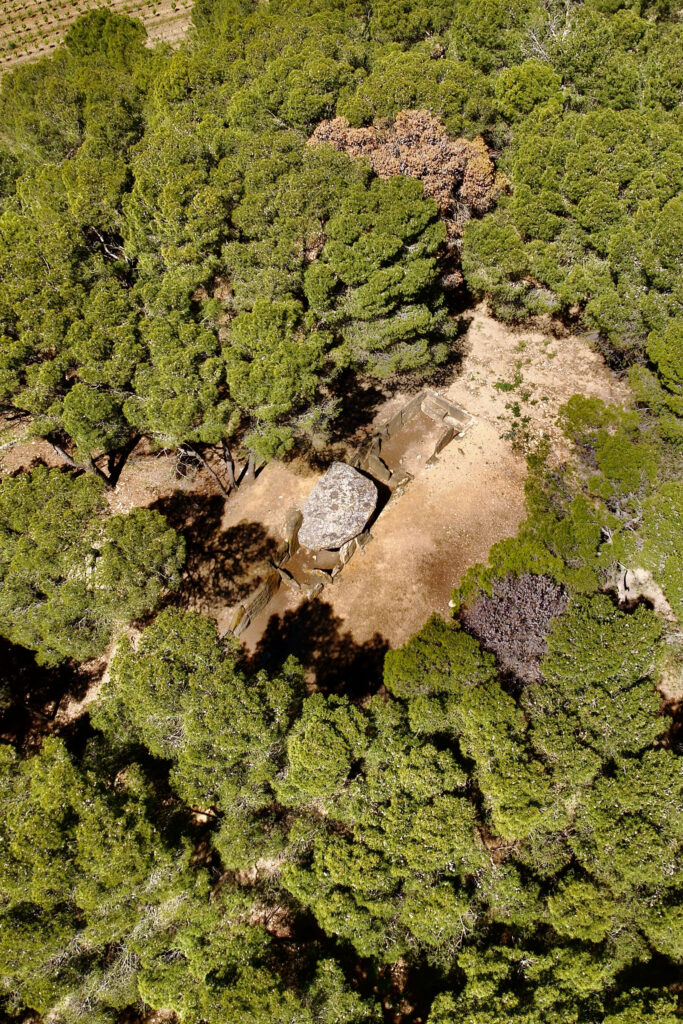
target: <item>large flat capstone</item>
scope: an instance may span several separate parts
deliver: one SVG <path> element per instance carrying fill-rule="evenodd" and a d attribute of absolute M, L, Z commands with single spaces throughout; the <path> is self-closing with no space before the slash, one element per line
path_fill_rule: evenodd
<path fill-rule="evenodd" d="M 314 488 L 303 505 L 303 520 L 299 533 L 299 543 L 310 549 L 337 549 L 362 532 L 376 507 L 378 495 L 377 490 L 372 481 L 345 463 L 333 462 Z"/>

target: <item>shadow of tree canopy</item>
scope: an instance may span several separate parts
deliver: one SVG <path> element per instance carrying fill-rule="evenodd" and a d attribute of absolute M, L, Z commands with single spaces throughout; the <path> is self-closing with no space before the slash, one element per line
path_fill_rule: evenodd
<path fill-rule="evenodd" d="M 326 397 L 338 406 L 338 412 L 329 423 L 326 442 L 315 446 L 302 439 L 284 460 L 302 458 L 311 468 L 323 472 L 334 459 L 345 461 L 350 453 L 382 424 L 372 426 L 379 409 L 387 399 L 399 393 L 407 398 L 426 388 L 445 388 L 460 375 L 466 344 L 465 336 L 473 317 L 457 316 L 457 333 L 443 362 L 420 370 L 398 373 L 380 380 L 349 371 L 342 373 L 328 384 Z"/>
<path fill-rule="evenodd" d="M 371 423 L 378 408 L 387 397 L 387 391 L 376 380 L 365 379 L 350 371 L 346 371 L 333 381 L 330 386 L 331 396 L 339 402 L 340 410 L 330 426 L 330 442 L 346 441 Z"/>
<path fill-rule="evenodd" d="M 39 746 L 45 734 L 55 731 L 53 723 L 61 702 L 66 698 L 82 700 L 92 682 L 92 676 L 85 666 L 80 667 L 70 661 L 54 668 L 48 668 L 37 664 L 32 652 L 0 637 L 0 663 L 2 667 L 0 674 L 0 740 L 27 749 Z"/>
<path fill-rule="evenodd" d="M 253 672 L 263 668 L 273 671 L 283 663 L 288 656 L 294 656 L 305 668 L 312 688 L 331 693 L 342 693 L 352 699 L 357 700 L 377 692 L 382 683 L 384 658 L 389 646 L 386 640 L 378 633 L 364 643 L 358 643 L 348 631 L 343 631 L 343 620 L 335 615 L 330 604 L 321 600 L 313 600 L 283 614 L 271 616 L 264 633 L 248 662 L 248 669 Z"/>
<path fill-rule="evenodd" d="M 171 526 L 184 535 L 187 545 L 187 561 L 180 592 L 169 596 L 165 603 L 185 607 L 191 606 L 195 610 L 209 611 L 218 604 L 231 605 L 247 597 L 263 580 L 268 573 L 269 561 L 276 553 L 277 542 L 260 523 L 244 521 L 222 530 L 222 519 L 225 501 L 220 495 L 177 493 L 159 500 L 151 507 L 163 514 Z"/>

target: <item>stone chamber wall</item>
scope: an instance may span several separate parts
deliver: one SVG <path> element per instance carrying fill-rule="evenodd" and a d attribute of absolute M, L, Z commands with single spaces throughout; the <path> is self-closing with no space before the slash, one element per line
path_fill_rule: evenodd
<path fill-rule="evenodd" d="M 390 488 L 390 496 L 379 511 L 379 516 L 402 495 L 413 477 L 405 471 L 393 472 L 381 458 L 382 443 L 397 435 L 419 411 L 443 425 L 443 429 L 426 464 L 433 465 L 444 448 L 456 437 L 461 437 L 476 421 L 463 407 L 444 398 L 429 389 L 424 389 L 414 396 L 383 425 L 380 430 L 361 444 L 349 460 L 348 464 Z M 299 584 L 285 567 L 298 549 L 298 531 L 302 521 L 302 512 L 294 508 L 289 511 L 285 527 L 285 538 L 278 548 L 271 562 L 271 570 L 253 594 L 237 608 L 227 632 L 238 638 L 266 608 L 282 584 L 299 591 L 307 600 L 311 600 L 321 592 L 326 583 L 336 576 L 357 550 L 362 549 L 373 538 L 369 529 L 344 545 L 339 552 L 339 564 L 330 572 L 314 569 L 310 573 L 316 580 L 310 584 Z"/>

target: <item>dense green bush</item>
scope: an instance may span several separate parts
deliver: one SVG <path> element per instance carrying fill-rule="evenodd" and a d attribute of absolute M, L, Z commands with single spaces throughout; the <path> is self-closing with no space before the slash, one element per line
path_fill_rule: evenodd
<path fill-rule="evenodd" d="M 127 514 L 106 517 L 102 482 L 92 475 L 79 476 L 39 467 L 28 474 L 0 481 L 0 582 L 0 632 L 11 640 L 37 652 L 40 662 L 51 664 L 66 658 L 85 660 L 101 653 L 117 628 L 153 609 L 168 590 L 178 589 L 186 545 L 158 512 L 137 508 Z"/>

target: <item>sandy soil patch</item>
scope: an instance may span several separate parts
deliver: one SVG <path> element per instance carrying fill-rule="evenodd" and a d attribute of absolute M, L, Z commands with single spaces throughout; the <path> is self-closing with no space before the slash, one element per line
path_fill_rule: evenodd
<path fill-rule="evenodd" d="M 13 440 L 5 440 L 0 450 L 0 475 L 10 475 L 20 471 L 25 472 L 37 465 L 42 464 L 52 467 L 65 465 L 63 460 L 59 458 L 50 445 L 42 439 L 34 439 L 29 441 Z M 13 436 L 20 440 L 22 435 L 21 431 L 12 432 Z M 0 431 L 4 425 L 0 420 Z"/>
<path fill-rule="evenodd" d="M 457 439 L 442 452 L 436 465 L 424 469 L 409 486 L 404 495 L 383 513 L 372 528 L 373 541 L 357 554 L 330 587 L 326 588 L 325 597 L 359 643 L 379 632 L 393 648 L 400 645 L 421 626 L 432 612 L 447 615 L 451 591 L 468 567 L 486 558 L 489 548 L 498 540 L 515 534 L 524 516 L 525 460 L 511 452 L 509 444 L 500 439 L 496 426 L 481 420 L 463 439 Z"/>
<path fill-rule="evenodd" d="M 583 340 L 569 334 L 560 338 L 538 331 L 514 331 L 490 317 L 483 305 L 475 310 L 464 341 L 464 358 L 457 377 L 439 392 L 464 406 L 478 420 L 466 435 L 446 447 L 433 467 L 424 465 L 433 446 L 432 427 L 425 425 L 425 445 L 413 437 L 403 453 L 405 467 L 416 476 L 402 497 L 381 514 L 372 529 L 373 541 L 354 557 L 323 595 L 340 627 L 361 644 L 374 641 L 378 634 L 395 648 L 418 629 L 433 611 L 446 616 L 451 593 L 469 567 L 485 559 L 492 544 L 516 533 L 524 517 L 525 450 L 542 437 L 549 437 L 556 460 L 563 461 L 567 448 L 556 418 L 561 405 L 577 392 L 628 405 L 631 393 L 622 381 L 607 368 L 600 355 Z M 282 592 L 242 637 L 248 648 L 255 648 L 271 616 L 290 619 L 300 603 L 291 592 Z M 409 397 L 399 393 L 380 406 L 373 422 L 377 428 Z"/>
<path fill-rule="evenodd" d="M 551 334 L 538 330 L 513 330 L 489 316 L 484 306 L 480 305 L 474 311 L 465 339 L 465 355 L 460 375 L 446 391 L 448 397 L 461 402 L 475 416 L 499 424 L 521 450 L 542 436 L 549 437 L 555 457 L 563 461 L 567 454 L 566 441 L 557 422 L 558 409 L 573 395 L 579 393 L 621 405 L 629 405 L 633 397 L 625 381 L 609 370 L 600 354 L 583 339 L 568 333 Z"/>
<path fill-rule="evenodd" d="M 671 662 L 665 666 L 658 683 L 657 687 L 668 705 L 678 705 L 683 713 L 683 660 L 679 654 L 677 658 L 672 658 Z"/>

